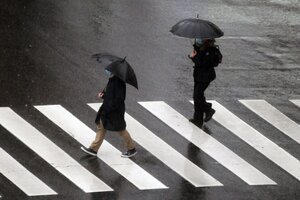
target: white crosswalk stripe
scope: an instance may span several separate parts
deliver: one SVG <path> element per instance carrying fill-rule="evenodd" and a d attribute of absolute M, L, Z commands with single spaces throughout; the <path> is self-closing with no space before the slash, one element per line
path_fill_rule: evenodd
<path fill-rule="evenodd" d="M 300 107 L 300 100 L 289 100 L 292 102 L 299 107 Z"/>
<path fill-rule="evenodd" d="M 29 171 L 18 162 L 5 151 L 1 148 L 0 149 L 0 173 L 1 173 L 8 179 L 24 192 L 26 195 L 31 196 L 55 195 L 57 194 L 56 192 L 49 187 L 38 178 Z"/>
<path fill-rule="evenodd" d="M 283 114 L 280 111 L 275 108 L 270 104 L 264 100 L 240 100 L 241 103 L 251 110 L 278 129 L 291 138 L 300 144 L 300 125 L 299 125 Z"/>
<path fill-rule="evenodd" d="M 85 192 L 103 192 L 114 191 L 111 187 L 83 167 L 69 155 L 11 109 L 7 107 L 0 107 L 0 125 L 6 129 L 68 179 Z M 191 123 L 183 116 L 163 101 L 152 101 L 150 102 L 137 102 L 143 107 L 187 140 L 192 143 L 249 185 L 276 185 L 275 182 L 215 139 Z M 125 112 L 126 127 L 135 141 L 173 171 L 196 187 L 208 187 L 223 186 L 221 183 L 187 158 L 131 116 Z M 216 112 L 212 119 L 248 144 L 258 152 L 295 178 L 300 182 L 300 161 L 289 153 L 259 132 L 226 108 L 216 101 L 211 101 Z M 98 157 L 140 190 L 168 189 L 168 187 L 147 172 L 130 159 L 120 157 L 121 152 L 105 140 L 98 153 Z M 36 196 L 57 195 L 57 193 L 24 167 L 19 162 L 0 147 L 0 173 L 14 184 L 28 196 Z M 51 121 L 84 146 L 88 147 L 95 137 L 95 132 L 88 127 L 65 108 L 59 105 L 34 106 Z M 252 111 L 295 141 L 299 143 L 300 139 L 300 126 L 264 100 L 240 100 L 240 102 Z M 89 106 L 96 111 L 100 108 L 101 103 L 90 103 Z M 289 100 L 297 106 L 300 107 L 300 100 Z M 1 193 L 0 198 L 5 198 Z"/>
<path fill-rule="evenodd" d="M 213 117 L 214 121 L 215 120 L 234 134 L 254 148 L 279 166 L 286 171 L 299 180 L 300 180 L 300 164 L 299 160 L 298 160 L 283 149 L 253 128 L 235 115 L 228 110 L 216 101 L 209 101 L 213 104 L 213 108 L 217 111 Z"/>
<path fill-rule="evenodd" d="M 164 189 L 168 187 L 166 186 L 143 169 L 136 164 L 130 159 L 121 157 L 121 152 L 111 145 L 111 144 L 104 140 L 100 150 L 99 149 L 98 157 L 101 159 L 113 169 L 124 177 L 138 188 L 142 190 L 159 189 Z M 88 147 L 95 137 L 95 132 L 88 127 L 63 107 L 59 105 L 48 105 L 44 106 L 35 106 L 36 108 L 53 122 L 79 142 L 84 146 Z"/>
<path fill-rule="evenodd" d="M 132 117 L 126 113 L 125 118 L 127 125 L 127 129 L 134 140 L 159 159 L 169 167 L 195 186 L 198 187 L 203 187 L 222 186 L 222 184 L 191 162 L 169 145 L 158 137 L 153 133 L 137 121 Z M 99 103 L 92 104 L 87 104 L 97 112 L 101 104 Z"/>
<path fill-rule="evenodd" d="M 35 152 L 57 170 L 62 174 L 85 192 L 95 192 L 112 191 L 112 189 L 102 181 L 84 168 L 76 161 L 67 154 L 61 149 L 52 142 L 36 129 L 22 118 L 11 109 L 6 107 L 0 107 L 0 124 L 21 141 Z"/>
<path fill-rule="evenodd" d="M 169 126 L 178 133 L 201 149 L 229 170 L 235 174 L 240 178 L 250 185 L 271 185 L 276 184 L 275 182 L 266 176 L 226 147 L 209 135 L 191 123 L 183 116 L 176 111 L 164 102 L 158 101 L 154 102 L 139 102 L 141 105 Z"/>

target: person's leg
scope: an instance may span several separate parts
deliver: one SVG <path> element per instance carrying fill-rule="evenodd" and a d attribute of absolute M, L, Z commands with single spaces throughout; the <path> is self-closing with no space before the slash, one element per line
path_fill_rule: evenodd
<path fill-rule="evenodd" d="M 91 143 L 90 148 L 91 149 L 95 151 L 96 152 L 98 151 L 100 147 L 103 142 L 106 132 L 106 130 L 105 130 L 101 121 L 100 119 L 100 124 L 98 125 L 97 126 L 96 136 L 93 142 Z"/>
<path fill-rule="evenodd" d="M 135 148 L 134 143 L 130 135 L 126 129 L 125 130 L 118 132 L 121 137 L 122 137 L 124 142 L 127 149 L 128 150 L 134 149 Z"/>
<path fill-rule="evenodd" d="M 206 113 L 211 109 L 212 105 L 212 104 L 207 102 L 206 99 L 205 94 L 204 94 L 206 89 L 207 89 L 210 83 L 211 82 L 201 82 L 201 86 L 200 90 L 201 90 L 203 97 L 202 95 L 201 104 L 202 110 Z"/>
<path fill-rule="evenodd" d="M 206 101 L 206 97 L 205 99 L 204 93 L 208 86 L 209 86 L 210 82 L 204 82 L 203 85 L 203 89 L 202 87 L 203 91 L 203 105 L 202 103 L 203 110 L 205 114 L 204 122 L 208 122 L 212 117 L 214 115 L 215 111 L 212 107 L 212 104 L 207 102 Z"/>
<path fill-rule="evenodd" d="M 134 156 L 137 152 L 135 148 L 134 143 L 130 135 L 126 129 L 124 130 L 119 132 L 119 135 L 123 138 L 125 145 L 127 149 L 127 151 L 123 153 L 122 154 L 121 156 L 126 158 Z"/>
<path fill-rule="evenodd" d="M 194 101 L 194 114 L 192 119 L 190 119 L 190 123 L 191 122 L 200 127 L 202 126 L 203 122 L 203 114 L 204 112 L 203 107 L 205 100 L 203 86 L 202 82 L 195 82 L 194 89 L 193 97 Z"/>
<path fill-rule="evenodd" d="M 81 150 L 88 154 L 93 156 L 97 156 L 97 153 L 100 147 L 103 142 L 105 136 L 106 130 L 105 130 L 101 121 L 100 119 L 100 124 L 98 125 L 97 126 L 96 136 L 94 140 L 91 144 L 89 148 L 87 148 L 83 146 L 82 145 Z"/>

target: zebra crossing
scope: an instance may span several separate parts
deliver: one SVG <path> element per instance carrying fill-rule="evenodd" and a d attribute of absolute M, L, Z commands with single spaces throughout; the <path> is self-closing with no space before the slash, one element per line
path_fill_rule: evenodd
<path fill-rule="evenodd" d="M 153 133 L 128 114 L 125 114 L 125 119 L 127 123 L 127 129 L 131 134 L 132 138 L 142 146 L 163 162 L 169 167 L 196 187 L 222 186 L 222 184 L 204 171 L 182 155 L 169 145 L 158 137 Z M 89 104 L 96 112 L 100 108 L 100 104 Z"/>
<path fill-rule="evenodd" d="M 300 162 L 294 157 L 281 148 L 273 142 L 264 136 L 252 127 L 250 126 L 232 113 L 219 103 L 215 101 L 211 101 L 216 112 L 214 119 L 222 125 L 251 146 L 266 157 L 268 158 L 300 181 Z M 294 124 L 296 122 L 290 122 Z M 242 102 L 247 102 L 245 101 L 239 101 Z M 266 114 L 266 112 L 261 114 Z"/>
<path fill-rule="evenodd" d="M 140 189 L 162 189 L 167 187 L 144 170 L 133 162 L 133 161 L 127 158 L 121 158 L 120 156 L 121 152 L 104 140 L 104 141 L 101 147 L 101 150 L 98 155 L 100 159 L 106 163 L 112 168 Z M 50 106 L 36 106 L 36 108 L 66 132 L 76 139 L 80 143 L 85 146 L 88 147 L 90 143 L 96 135 L 94 131 L 89 128 L 74 116 L 61 106 L 57 105 L 52 105 Z"/>
<path fill-rule="evenodd" d="M 238 176 L 247 183 L 251 185 L 272 184 L 277 184 L 267 177 L 252 166 L 234 153 L 229 149 L 220 143 L 211 136 L 203 131 L 192 124 L 185 118 L 164 102 L 145 102 L 140 104 L 151 112 L 157 117 L 167 124 L 179 134 L 208 154 L 218 162 Z"/>
<path fill-rule="evenodd" d="M 38 178 L 31 173 L 13 158 L 5 151 L 1 148 L 0 149 L 0 172 L 3 174 L 11 181 L 22 190 L 22 191 L 30 196 L 51 195 L 55 195 L 58 194 L 54 191 L 44 183 Z"/>
<path fill-rule="evenodd" d="M 299 135 L 300 129 L 300 125 L 299 125 L 287 117 L 279 111 L 264 100 L 240 100 L 240 102 L 264 119 L 266 121 L 270 123 L 282 132 L 300 144 L 300 133 Z"/>
<path fill-rule="evenodd" d="M 291 100 L 291 102 L 292 102 L 299 107 L 300 107 L 300 100 Z"/>
<path fill-rule="evenodd" d="M 91 192 L 112 191 L 112 189 L 101 180 L 84 168 L 76 161 L 64 151 L 51 141 L 47 138 L 39 131 L 27 122 L 11 109 L 9 108 L 0 108 L 0 117 L 1 125 L 5 128 L 17 138 L 30 148 L 46 161 L 58 171 L 75 184 L 85 192 Z"/>
<path fill-rule="evenodd" d="M 67 152 L 58 146 L 18 114 L 11 107 L 0 107 L 0 125 L 44 160 L 59 173 L 85 193 L 111 192 L 116 189 L 108 184 L 77 161 Z M 165 102 L 160 101 L 137 102 L 141 108 L 147 111 L 189 143 L 193 144 L 237 177 L 250 186 L 261 185 L 277 185 L 277 183 L 258 169 L 209 134 L 190 123 L 185 117 Z M 221 187 L 226 185 L 178 151 L 175 147 L 170 144 L 130 115 L 126 112 L 125 117 L 127 128 L 135 142 L 141 146 L 154 157 L 164 164 L 181 178 L 187 181 L 194 187 Z M 300 161 L 270 139 L 252 127 L 217 101 L 210 101 L 217 112 L 212 119 L 246 143 L 252 148 L 300 182 Z M 98 158 L 139 190 L 155 190 L 160 189 L 167 190 L 171 187 L 163 180 L 140 166 L 132 159 L 120 157 L 121 151 L 105 140 L 98 154 Z M 31 172 L 18 162 L 18 158 L 12 156 L 0 146 L 0 173 L 28 196 L 39 196 L 58 195 L 56 191 L 43 182 L 43 177 L 38 177 Z M 60 105 L 36 105 L 35 108 L 50 121 L 79 143 L 87 147 L 94 138 L 95 132 L 64 107 Z M 286 116 L 265 100 L 239 100 L 247 109 L 262 118 L 262 123 L 269 123 L 292 140 L 299 144 L 300 125 Z M 90 103 L 85 106 L 97 111 L 101 103 Z M 300 107 L 300 100 L 289 100 L 296 106 Z"/>

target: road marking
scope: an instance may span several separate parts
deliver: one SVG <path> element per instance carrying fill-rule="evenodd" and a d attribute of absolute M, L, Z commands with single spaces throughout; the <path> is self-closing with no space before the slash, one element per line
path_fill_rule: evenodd
<path fill-rule="evenodd" d="M 290 101 L 299 107 L 300 107 L 300 100 L 290 100 Z"/>
<path fill-rule="evenodd" d="M 275 108 L 270 104 L 264 100 L 240 100 L 241 103 L 268 122 L 285 134 L 300 144 L 300 125 L 299 125 L 283 114 L 278 110 Z"/>
<path fill-rule="evenodd" d="M 134 140 L 142 146 L 165 164 L 170 168 L 192 184 L 197 187 L 203 187 L 222 186 L 222 184 L 218 181 L 212 177 L 177 151 L 149 130 L 128 114 L 126 112 L 125 118 L 127 125 L 127 129 Z M 97 112 L 101 104 L 98 103 L 87 104 Z"/>
<path fill-rule="evenodd" d="M 111 191 L 113 190 L 98 178 L 84 168 L 76 161 L 72 158 L 36 129 L 17 114 L 11 109 L 7 107 L 0 107 L 0 124 L 31 149 L 67 178 L 80 188 L 85 192 L 98 192 Z"/>
<path fill-rule="evenodd" d="M 165 123 L 182 136 L 205 152 L 233 173 L 240 177 L 244 181 L 250 185 L 272 185 L 277 183 L 272 180 L 259 171 L 254 167 L 241 158 L 225 146 L 203 131 L 191 123 L 183 116 L 164 102 L 160 101 L 155 101 L 151 102 L 139 102 L 141 105 Z"/>
<path fill-rule="evenodd" d="M 24 167 L 6 152 L 1 148 L 0 149 L 0 173 L 1 173 L 8 179 L 24 192 L 26 195 L 31 196 L 54 195 L 58 194 L 54 191 Z"/>
<path fill-rule="evenodd" d="M 124 177 L 138 188 L 142 190 L 159 189 L 169 188 L 163 184 L 135 163 L 130 159 L 121 157 L 121 152 L 105 140 L 102 145 L 97 156 L 113 169 Z M 95 132 L 88 127 L 63 107 L 59 105 L 47 105 L 43 106 L 34 106 L 42 113 L 58 126 L 70 135 L 80 143 L 85 146 L 88 147 L 95 137 Z"/>
<path fill-rule="evenodd" d="M 213 108 L 217 111 L 216 112 L 213 117 L 214 121 L 215 120 L 234 134 L 247 143 L 262 154 L 293 176 L 299 180 L 300 180 L 300 162 L 286 151 L 270 140 L 253 128 L 216 101 L 209 101 L 213 104 Z"/>

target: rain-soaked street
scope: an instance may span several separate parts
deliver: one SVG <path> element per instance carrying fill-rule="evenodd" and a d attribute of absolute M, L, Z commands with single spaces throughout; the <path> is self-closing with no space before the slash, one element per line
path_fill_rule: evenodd
<path fill-rule="evenodd" d="M 198 200 L 295 200 L 300 199 L 300 13 L 300 0 L 94 0 L 0 0 L 0 93 L 0 200 L 74 199 L 83 200 L 113 199 L 138 200 L 143 199 Z M 97 93 L 106 86 L 108 78 L 104 71 L 90 55 L 101 52 L 108 52 L 125 58 L 135 70 L 140 90 L 128 85 L 126 99 L 126 118 L 127 128 L 136 144 L 138 155 L 129 159 L 121 158 L 119 154 L 125 150 L 122 141 L 115 133 L 108 133 L 103 147 L 96 158 L 86 156 L 79 148 L 83 145 L 87 146 L 94 136 L 95 127 L 94 120 L 98 106 Z M 218 25 L 224 31 L 224 36 L 216 40 L 223 55 L 223 61 L 216 69 L 217 79 L 211 83 L 205 94 L 212 101 L 216 114 L 201 130 L 187 121 L 193 115 L 193 105 L 189 101 L 193 99 L 193 64 L 187 55 L 192 51 L 193 40 L 179 37 L 170 33 L 171 27 L 181 19 L 192 18 L 198 16 Z"/>

